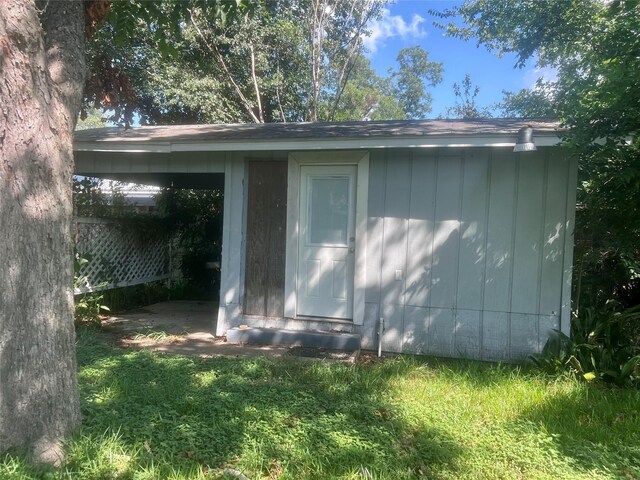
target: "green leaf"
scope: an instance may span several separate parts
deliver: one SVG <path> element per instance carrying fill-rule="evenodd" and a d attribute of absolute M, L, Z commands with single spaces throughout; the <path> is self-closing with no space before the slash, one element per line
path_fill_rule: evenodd
<path fill-rule="evenodd" d="M 636 355 L 638 356 L 633 357 L 626 362 L 622 367 L 620 375 L 623 379 L 630 377 L 633 373 L 635 369 L 640 363 L 640 355 Z"/>

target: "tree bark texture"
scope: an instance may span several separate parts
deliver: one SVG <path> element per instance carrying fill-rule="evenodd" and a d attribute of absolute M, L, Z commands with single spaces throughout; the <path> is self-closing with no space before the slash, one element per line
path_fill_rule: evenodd
<path fill-rule="evenodd" d="M 72 138 L 84 80 L 84 14 L 82 0 L 55 1 L 0 0 L 0 452 L 15 448 L 26 448 L 37 462 L 58 463 L 62 458 L 62 440 L 80 424 L 80 416 L 76 377 L 75 336 L 73 320 L 73 271 L 71 225 L 72 206 L 71 187 L 73 164 Z"/>

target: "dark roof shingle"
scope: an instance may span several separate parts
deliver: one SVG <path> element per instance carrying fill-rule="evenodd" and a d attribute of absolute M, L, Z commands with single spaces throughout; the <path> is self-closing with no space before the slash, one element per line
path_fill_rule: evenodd
<path fill-rule="evenodd" d="M 135 127 L 128 129 L 117 127 L 75 131 L 75 142 L 152 142 L 163 143 L 222 142 L 312 139 L 325 139 L 338 138 L 342 139 L 441 136 L 507 135 L 514 134 L 523 126 L 531 125 L 536 133 L 556 133 L 560 128 L 559 121 L 548 119 L 474 119 L 470 120 L 418 120 L 396 121 L 288 123 L 247 124 L 180 125 Z"/>

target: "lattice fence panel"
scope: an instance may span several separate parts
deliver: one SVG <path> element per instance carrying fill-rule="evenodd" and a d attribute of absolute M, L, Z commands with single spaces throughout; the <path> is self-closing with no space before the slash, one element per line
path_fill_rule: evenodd
<path fill-rule="evenodd" d="M 78 280 L 75 286 L 75 294 L 133 285 L 171 278 L 170 241 L 166 239 L 150 237 L 146 239 L 130 229 L 122 228 L 117 222 L 93 218 L 76 218 L 76 256 L 85 259 L 76 273 Z"/>

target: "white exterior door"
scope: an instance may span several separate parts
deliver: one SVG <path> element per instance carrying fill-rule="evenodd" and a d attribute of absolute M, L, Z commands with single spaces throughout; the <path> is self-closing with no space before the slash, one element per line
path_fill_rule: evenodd
<path fill-rule="evenodd" d="M 355 242 L 355 194 L 357 167 L 353 165 L 337 165 L 333 166 L 302 166 L 300 172 L 300 192 L 298 264 L 297 287 L 297 315 L 346 319 L 353 319 L 354 260 Z"/>

